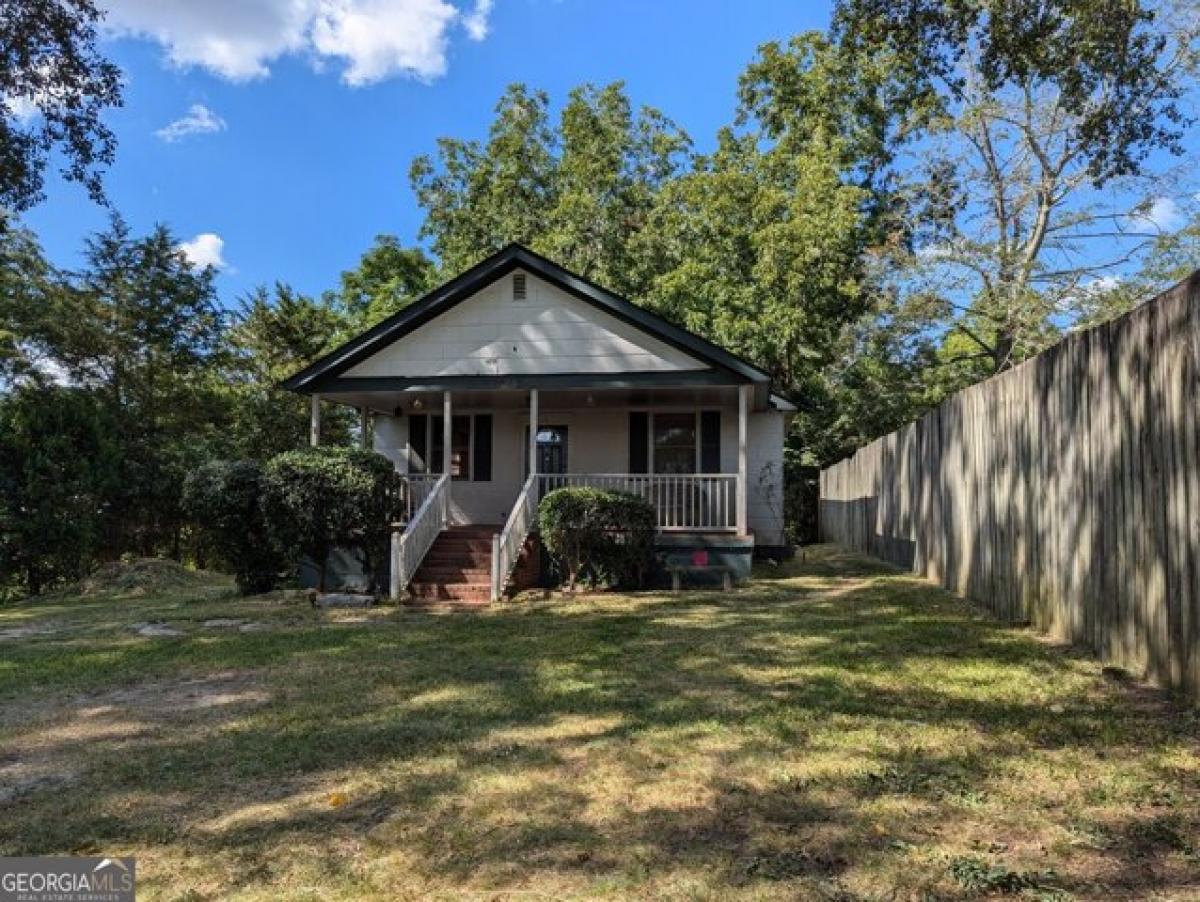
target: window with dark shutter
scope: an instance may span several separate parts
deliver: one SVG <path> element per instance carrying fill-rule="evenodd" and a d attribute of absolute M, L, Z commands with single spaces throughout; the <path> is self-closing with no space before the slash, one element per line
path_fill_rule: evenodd
<path fill-rule="evenodd" d="M 474 481 L 491 481 L 492 459 L 492 423 L 493 419 L 491 415 L 476 415 L 474 426 Z"/>
<path fill-rule="evenodd" d="M 629 473 L 648 473 L 648 463 L 649 426 L 647 413 L 643 411 L 630 411 L 629 416 Z"/>
<path fill-rule="evenodd" d="M 408 444 L 409 466 L 409 472 L 416 474 L 428 472 L 427 461 L 428 447 L 427 438 L 428 417 L 422 414 L 411 416 L 409 420 L 409 440 Z"/>
<path fill-rule="evenodd" d="M 701 473 L 719 473 L 721 466 L 721 446 L 720 442 L 721 422 L 721 412 L 717 410 L 705 410 L 700 413 L 700 443 Z"/>

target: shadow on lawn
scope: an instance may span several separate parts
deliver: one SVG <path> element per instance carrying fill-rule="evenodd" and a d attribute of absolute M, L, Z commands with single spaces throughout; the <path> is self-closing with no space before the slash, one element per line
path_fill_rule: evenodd
<path fill-rule="evenodd" d="M 1069 751 L 1081 761 L 1131 759 L 1168 741 L 1196 746 L 1197 722 L 1156 698 L 1131 705 L 1130 688 L 1098 684 L 1080 657 L 988 622 L 946 594 L 857 557 L 828 556 L 771 571 L 738 594 L 643 595 L 632 606 L 536 604 L 474 616 L 403 615 L 385 625 L 210 637 L 174 646 L 175 665 L 217 670 L 266 666 L 276 696 L 267 705 L 193 714 L 136 742 L 93 746 L 81 784 L 15 801 L 0 826 L 0 849 L 10 855 L 178 842 L 193 852 L 234 854 L 240 862 L 224 891 L 264 881 L 260 858 L 279 845 L 351 836 L 379 856 L 401 849 L 416 855 L 417 879 L 462 883 L 484 874 L 490 887 L 516 886 L 541 873 L 637 884 L 658 868 L 707 873 L 718 887 L 782 881 L 836 889 L 843 874 L 867 860 L 909 862 L 908 849 L 965 828 L 1002 774 L 1031 754 Z M 1161 866 L 1166 854 L 1188 850 L 1197 825 L 1194 776 L 1156 765 L 1141 774 L 1147 784 L 1180 786 L 1167 827 L 1083 825 L 1112 841 L 1097 841 L 1088 874 L 1056 877 L 1057 886 L 1088 892 L 1089 881 L 1165 892 L 1189 879 Z M 165 644 L 117 643 L 87 651 L 117 669 L 154 670 Z M 331 808 L 319 787 L 357 768 L 378 776 L 343 805 Z M 1017 689 L 1064 683 L 1052 707 L 1019 692 L 989 692 L 988 681 L 1018 673 Z M 842 741 L 852 767 L 796 776 L 783 764 L 805 754 L 836 763 Z M 903 864 L 914 887 L 935 886 L 947 865 L 926 861 L 927 874 Z M 939 730 L 972 737 L 970 747 L 929 748 L 920 744 Z M 872 735 L 869 747 L 842 738 L 857 730 Z"/>

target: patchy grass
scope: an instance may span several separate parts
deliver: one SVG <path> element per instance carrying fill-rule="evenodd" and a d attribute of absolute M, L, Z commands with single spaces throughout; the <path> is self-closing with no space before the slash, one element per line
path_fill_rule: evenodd
<path fill-rule="evenodd" d="M 478 614 L 428 615 L 393 608 L 318 613 L 292 593 L 239 600 L 218 578 L 140 598 L 118 592 L 0 608 L 0 680 L 0 854 L 99 853 L 137 856 L 142 898 L 564 897 L 801 898 L 1200 898 L 1200 718 L 1145 688 L 1105 678 L 1098 664 L 1024 631 L 1002 628 L 948 595 L 908 576 L 826 548 L 809 551 L 808 561 L 769 569 L 739 592 L 592 597 L 575 601 L 518 600 Z M 140 636 L 143 624 L 170 626 L 181 636 Z"/>

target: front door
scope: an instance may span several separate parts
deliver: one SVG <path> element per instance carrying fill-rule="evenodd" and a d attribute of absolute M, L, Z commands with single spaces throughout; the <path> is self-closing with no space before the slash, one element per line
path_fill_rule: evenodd
<path fill-rule="evenodd" d="M 564 425 L 539 425 L 537 436 L 537 473 L 548 475 L 560 475 L 568 472 L 568 428 Z M 542 483 L 547 490 L 554 487 L 554 480 Z M 528 472 L 528 450 L 526 450 L 526 472 Z"/>

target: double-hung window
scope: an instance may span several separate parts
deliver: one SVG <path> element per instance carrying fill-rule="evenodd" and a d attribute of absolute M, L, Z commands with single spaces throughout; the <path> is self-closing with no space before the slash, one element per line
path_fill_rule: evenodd
<path fill-rule="evenodd" d="M 466 481 L 491 481 L 492 416 L 488 414 L 452 415 L 451 423 L 450 472 L 452 479 Z M 418 414 L 411 417 L 409 423 L 409 472 L 442 474 L 444 465 L 444 417 Z"/>

